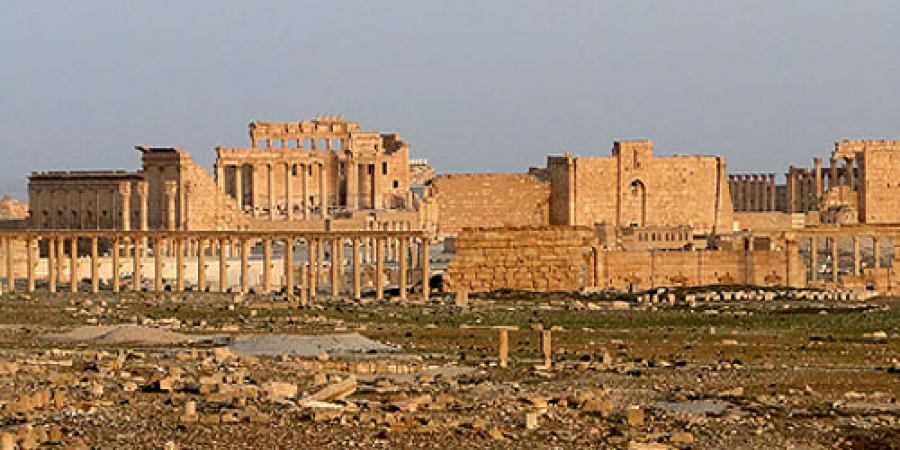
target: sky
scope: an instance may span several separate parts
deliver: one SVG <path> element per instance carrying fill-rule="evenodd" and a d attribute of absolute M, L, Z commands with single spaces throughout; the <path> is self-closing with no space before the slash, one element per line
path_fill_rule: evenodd
<path fill-rule="evenodd" d="M 211 171 L 216 146 L 249 147 L 247 124 L 254 120 L 297 121 L 338 114 L 358 122 L 364 131 L 397 132 L 410 144 L 412 157 L 426 158 L 438 172 L 520 172 L 545 163 L 547 154 L 608 155 L 615 140 L 652 139 L 656 155 L 697 154 L 725 156 L 730 172 L 765 171 L 783 174 L 790 164 L 809 166 L 814 155 L 827 156 L 838 139 L 900 137 L 900 1 L 674 1 L 458 0 L 284 1 L 180 0 L 78 1 L 6 0 L 0 18 L 0 190 L 24 199 L 29 172 L 47 170 L 140 169 L 136 144 L 181 147 Z"/>

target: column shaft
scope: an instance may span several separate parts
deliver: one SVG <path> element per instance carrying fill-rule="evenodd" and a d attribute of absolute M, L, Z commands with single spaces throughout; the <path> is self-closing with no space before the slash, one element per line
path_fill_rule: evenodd
<path fill-rule="evenodd" d="M 357 300 L 361 299 L 361 243 L 360 238 L 356 237 L 353 240 L 352 272 L 353 280 L 353 298 Z"/>
<path fill-rule="evenodd" d="M 140 292 L 142 287 L 141 258 L 141 252 L 139 248 L 140 244 L 140 239 L 132 238 L 133 254 L 133 290 L 136 292 Z"/>
<path fill-rule="evenodd" d="M 197 256 L 197 290 L 201 292 L 205 292 L 207 283 L 206 278 L 206 241 L 204 238 L 200 238 L 197 243 L 198 247 Z"/>
<path fill-rule="evenodd" d="M 286 208 L 287 220 L 292 220 L 293 216 L 293 198 L 292 186 L 293 170 L 294 164 L 286 164 L 285 169 L 286 169 L 285 176 L 285 183 L 286 197 L 285 202 Z"/>
<path fill-rule="evenodd" d="M 13 239 L 8 237 L 4 239 L 4 245 L 6 253 L 7 291 L 11 293 L 15 291 L 14 257 L 13 247 Z"/>
<path fill-rule="evenodd" d="M 294 294 L 294 260 L 293 262 L 294 254 L 294 238 L 288 238 L 285 240 L 284 259 L 284 265 L 286 289 L 286 293 L 289 298 L 293 298 Z"/>
<path fill-rule="evenodd" d="M 340 272 L 340 266 L 342 262 L 339 257 L 339 251 L 340 239 L 336 238 L 331 238 L 331 291 L 332 297 L 338 297 L 340 284 L 339 282 Z"/>
<path fill-rule="evenodd" d="M 314 239 L 307 239 L 309 268 L 308 273 L 308 290 L 309 292 L 308 297 L 310 301 L 314 300 L 316 293 L 316 270 L 315 270 L 317 255 L 317 250 L 318 242 Z"/>
<path fill-rule="evenodd" d="M 839 259 L 838 246 L 838 239 L 836 236 L 831 238 L 831 242 L 832 246 L 831 251 L 831 262 L 832 282 L 837 286 L 838 280 Z"/>
<path fill-rule="evenodd" d="M 242 239 L 240 242 L 240 251 L 241 269 L 240 274 L 241 292 L 245 294 L 249 291 L 249 281 L 248 266 L 249 254 L 248 242 Z"/>
<path fill-rule="evenodd" d="M 48 249 L 47 260 L 48 279 L 49 291 L 55 293 L 57 290 L 57 271 L 58 267 L 55 260 L 56 254 L 56 239 L 51 237 L 47 239 L 47 245 Z"/>
<path fill-rule="evenodd" d="M 375 276 L 376 299 L 380 300 L 384 298 L 384 288 L 385 280 L 384 267 L 385 239 L 380 237 L 375 239 L 375 261 L 376 265 Z"/>
<path fill-rule="evenodd" d="M 99 293 L 100 266 L 99 262 L 98 245 L 98 239 L 96 236 L 91 238 L 91 264 L 92 286 L 92 293 Z"/>
<path fill-rule="evenodd" d="M 855 276 L 860 274 L 860 252 L 859 239 L 856 235 L 853 238 L 853 275 Z"/>
<path fill-rule="evenodd" d="M 163 292 L 163 277 L 162 246 L 162 238 L 156 237 L 153 242 L 154 248 L 154 290 L 158 292 Z"/>
<path fill-rule="evenodd" d="M 270 292 L 272 288 L 271 258 L 272 254 L 271 239 L 267 238 L 263 238 L 263 288 L 265 292 Z"/>
<path fill-rule="evenodd" d="M 219 261 L 219 292 L 226 292 L 228 286 L 227 281 L 226 241 L 223 239 L 218 239 Z"/>
<path fill-rule="evenodd" d="M 77 247 L 78 239 L 75 235 L 70 240 L 70 288 L 71 292 L 78 292 L 79 283 L 78 276 L 78 272 Z"/>
<path fill-rule="evenodd" d="M 812 281 L 816 281 L 818 277 L 818 247 L 817 238 L 814 236 L 810 238 L 810 266 L 811 264 L 810 279 Z"/>
<path fill-rule="evenodd" d="M 112 257 L 112 290 L 116 293 L 120 291 L 120 272 L 121 268 L 120 253 L 120 240 L 118 236 L 112 237 L 112 251 L 111 249 Z"/>
<path fill-rule="evenodd" d="M 175 290 L 182 293 L 185 289 L 185 266 L 184 262 L 185 246 L 185 241 L 180 237 L 175 239 L 174 248 L 175 246 L 176 268 L 176 285 Z"/>
<path fill-rule="evenodd" d="M 26 240 L 27 250 L 27 265 L 26 270 L 27 282 L 28 282 L 27 286 L 28 292 L 35 292 L 35 263 L 36 265 L 35 256 L 35 243 L 37 243 L 30 238 Z"/>
<path fill-rule="evenodd" d="M 408 269 L 407 264 L 407 256 L 408 237 L 401 237 L 399 240 L 398 263 L 398 268 L 399 272 L 398 277 L 398 283 L 400 299 L 405 300 L 407 299 L 407 286 L 408 282 L 407 277 L 407 273 Z"/>
<path fill-rule="evenodd" d="M 430 284 L 430 280 L 431 274 L 430 265 L 429 242 L 428 238 L 423 238 L 420 246 L 421 258 L 423 294 L 424 299 L 429 299 L 431 289 Z"/>

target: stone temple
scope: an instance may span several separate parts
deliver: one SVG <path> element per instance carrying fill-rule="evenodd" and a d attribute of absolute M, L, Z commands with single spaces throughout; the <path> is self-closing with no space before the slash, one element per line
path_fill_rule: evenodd
<path fill-rule="evenodd" d="M 213 172 L 198 165 L 189 154 L 176 147 L 136 146 L 142 164 L 139 171 L 36 171 L 28 178 L 28 205 L 6 198 L 0 204 L 6 261 L 0 272 L 10 289 L 19 281 L 88 272 L 107 281 L 124 274 L 120 259 L 131 258 L 132 277 L 152 258 L 163 279 L 186 276 L 199 290 L 214 287 L 206 271 L 219 272 L 219 289 L 302 285 L 308 295 L 319 295 L 321 273 L 332 270 L 332 294 L 358 283 L 383 289 L 388 286 L 430 292 L 432 276 L 440 275 L 439 290 L 472 291 L 510 288 L 532 290 L 650 289 L 658 287 L 729 283 L 893 292 L 896 288 L 894 240 L 900 232 L 900 140 L 847 140 L 836 143 L 826 165 L 817 157 L 810 168 L 789 167 L 780 183 L 775 173 L 729 173 L 723 156 L 659 153 L 650 141 L 616 141 L 607 152 L 592 150 L 589 155 L 550 154 L 544 167 L 532 167 L 519 173 L 435 173 L 398 134 L 362 131 L 359 124 L 336 115 L 295 122 L 253 121 L 249 126 L 249 147 L 217 148 Z M 439 242 L 446 253 L 431 273 L 429 248 Z M 229 268 L 241 269 L 240 285 L 227 286 Z M 284 258 L 301 251 L 307 256 L 299 268 Z M 272 261 L 281 261 L 280 276 L 273 272 Z M 256 268 L 255 258 L 264 255 L 266 262 Z M 165 270 L 175 258 L 174 275 Z"/>

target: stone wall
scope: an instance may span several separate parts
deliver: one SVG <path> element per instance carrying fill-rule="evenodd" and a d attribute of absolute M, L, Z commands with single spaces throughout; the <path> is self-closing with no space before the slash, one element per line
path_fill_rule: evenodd
<path fill-rule="evenodd" d="M 487 228 L 466 228 L 459 233 L 456 243 L 456 257 L 449 263 L 444 279 L 445 289 L 452 291 L 461 290 L 480 292 L 506 288 L 533 291 L 566 291 L 577 290 L 592 284 L 592 253 L 597 241 L 592 229 L 585 227 L 544 227 Z"/>
<path fill-rule="evenodd" d="M 730 231 L 733 211 L 723 158 L 710 156 L 680 156 L 654 157 L 652 141 L 615 142 L 611 157 L 595 157 L 549 156 L 547 165 L 549 178 L 553 184 L 553 193 L 551 197 L 551 223 L 555 225 L 581 225 L 592 226 L 597 223 L 613 224 L 618 227 L 631 226 L 645 227 L 654 226 L 668 227 L 686 225 L 702 233 L 718 230 Z"/>
<path fill-rule="evenodd" d="M 748 230 L 756 232 L 772 232 L 789 230 L 796 227 L 797 223 L 795 216 L 802 217 L 800 214 L 793 214 L 775 211 L 771 212 L 735 212 L 734 215 L 735 230 Z M 799 224 L 802 229 L 803 223 L 800 219 Z M 728 231 L 723 229 L 722 231 Z"/>
<path fill-rule="evenodd" d="M 797 251 L 792 254 L 784 249 L 768 250 L 740 250 L 679 251 L 603 251 L 599 265 L 598 288 L 606 288 L 643 290 L 663 286 L 688 286 L 718 284 L 781 285 L 800 287 L 805 286 L 805 269 Z"/>
<path fill-rule="evenodd" d="M 456 235 L 465 227 L 544 226 L 549 224 L 549 206 L 550 184 L 528 174 L 486 173 L 488 174 L 461 174 L 439 175 L 432 181 L 431 192 L 437 211 L 437 235 L 442 236 Z"/>
<path fill-rule="evenodd" d="M 900 181 L 897 176 L 900 171 L 900 141 L 846 141 L 838 144 L 838 151 L 859 151 L 857 162 L 860 166 L 859 171 L 862 175 L 861 179 L 857 180 L 861 201 L 859 214 L 862 222 L 876 224 L 900 223 Z"/>
<path fill-rule="evenodd" d="M 773 245 L 768 238 L 750 245 L 736 245 L 734 250 L 672 251 L 636 251 L 600 250 L 594 231 L 586 227 L 552 226 L 546 227 L 490 228 L 472 228 L 461 231 L 456 242 L 456 256 L 449 264 L 444 277 L 445 289 L 451 291 L 465 290 L 479 292 L 508 288 L 532 291 L 568 291 L 586 288 L 630 290 L 643 290 L 664 286 L 685 286 L 719 284 L 732 284 L 806 286 L 806 272 L 796 240 L 782 239 Z"/>

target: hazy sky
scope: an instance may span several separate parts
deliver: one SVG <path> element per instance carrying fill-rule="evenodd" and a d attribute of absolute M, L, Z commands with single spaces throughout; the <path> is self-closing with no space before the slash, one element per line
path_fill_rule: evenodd
<path fill-rule="evenodd" d="M 529 165 L 544 164 L 546 154 L 569 150 L 578 155 L 607 155 L 614 139 L 654 139 L 657 154 L 690 153 L 724 155 L 731 171 L 785 171 L 789 164 L 811 165 L 811 157 L 830 153 L 834 141 L 846 138 L 900 138 L 900 2 L 840 1 L 544 1 L 221 1 L 4 1 L 0 24 L 0 190 L 24 196 L 28 173 L 35 170 L 139 169 L 137 144 L 180 146 L 210 169 L 216 145 L 248 146 L 247 124 L 253 120 L 300 121 L 321 114 L 343 114 L 368 131 L 396 132 L 410 142 L 413 157 L 426 157 L 439 172 L 525 171 Z"/>

